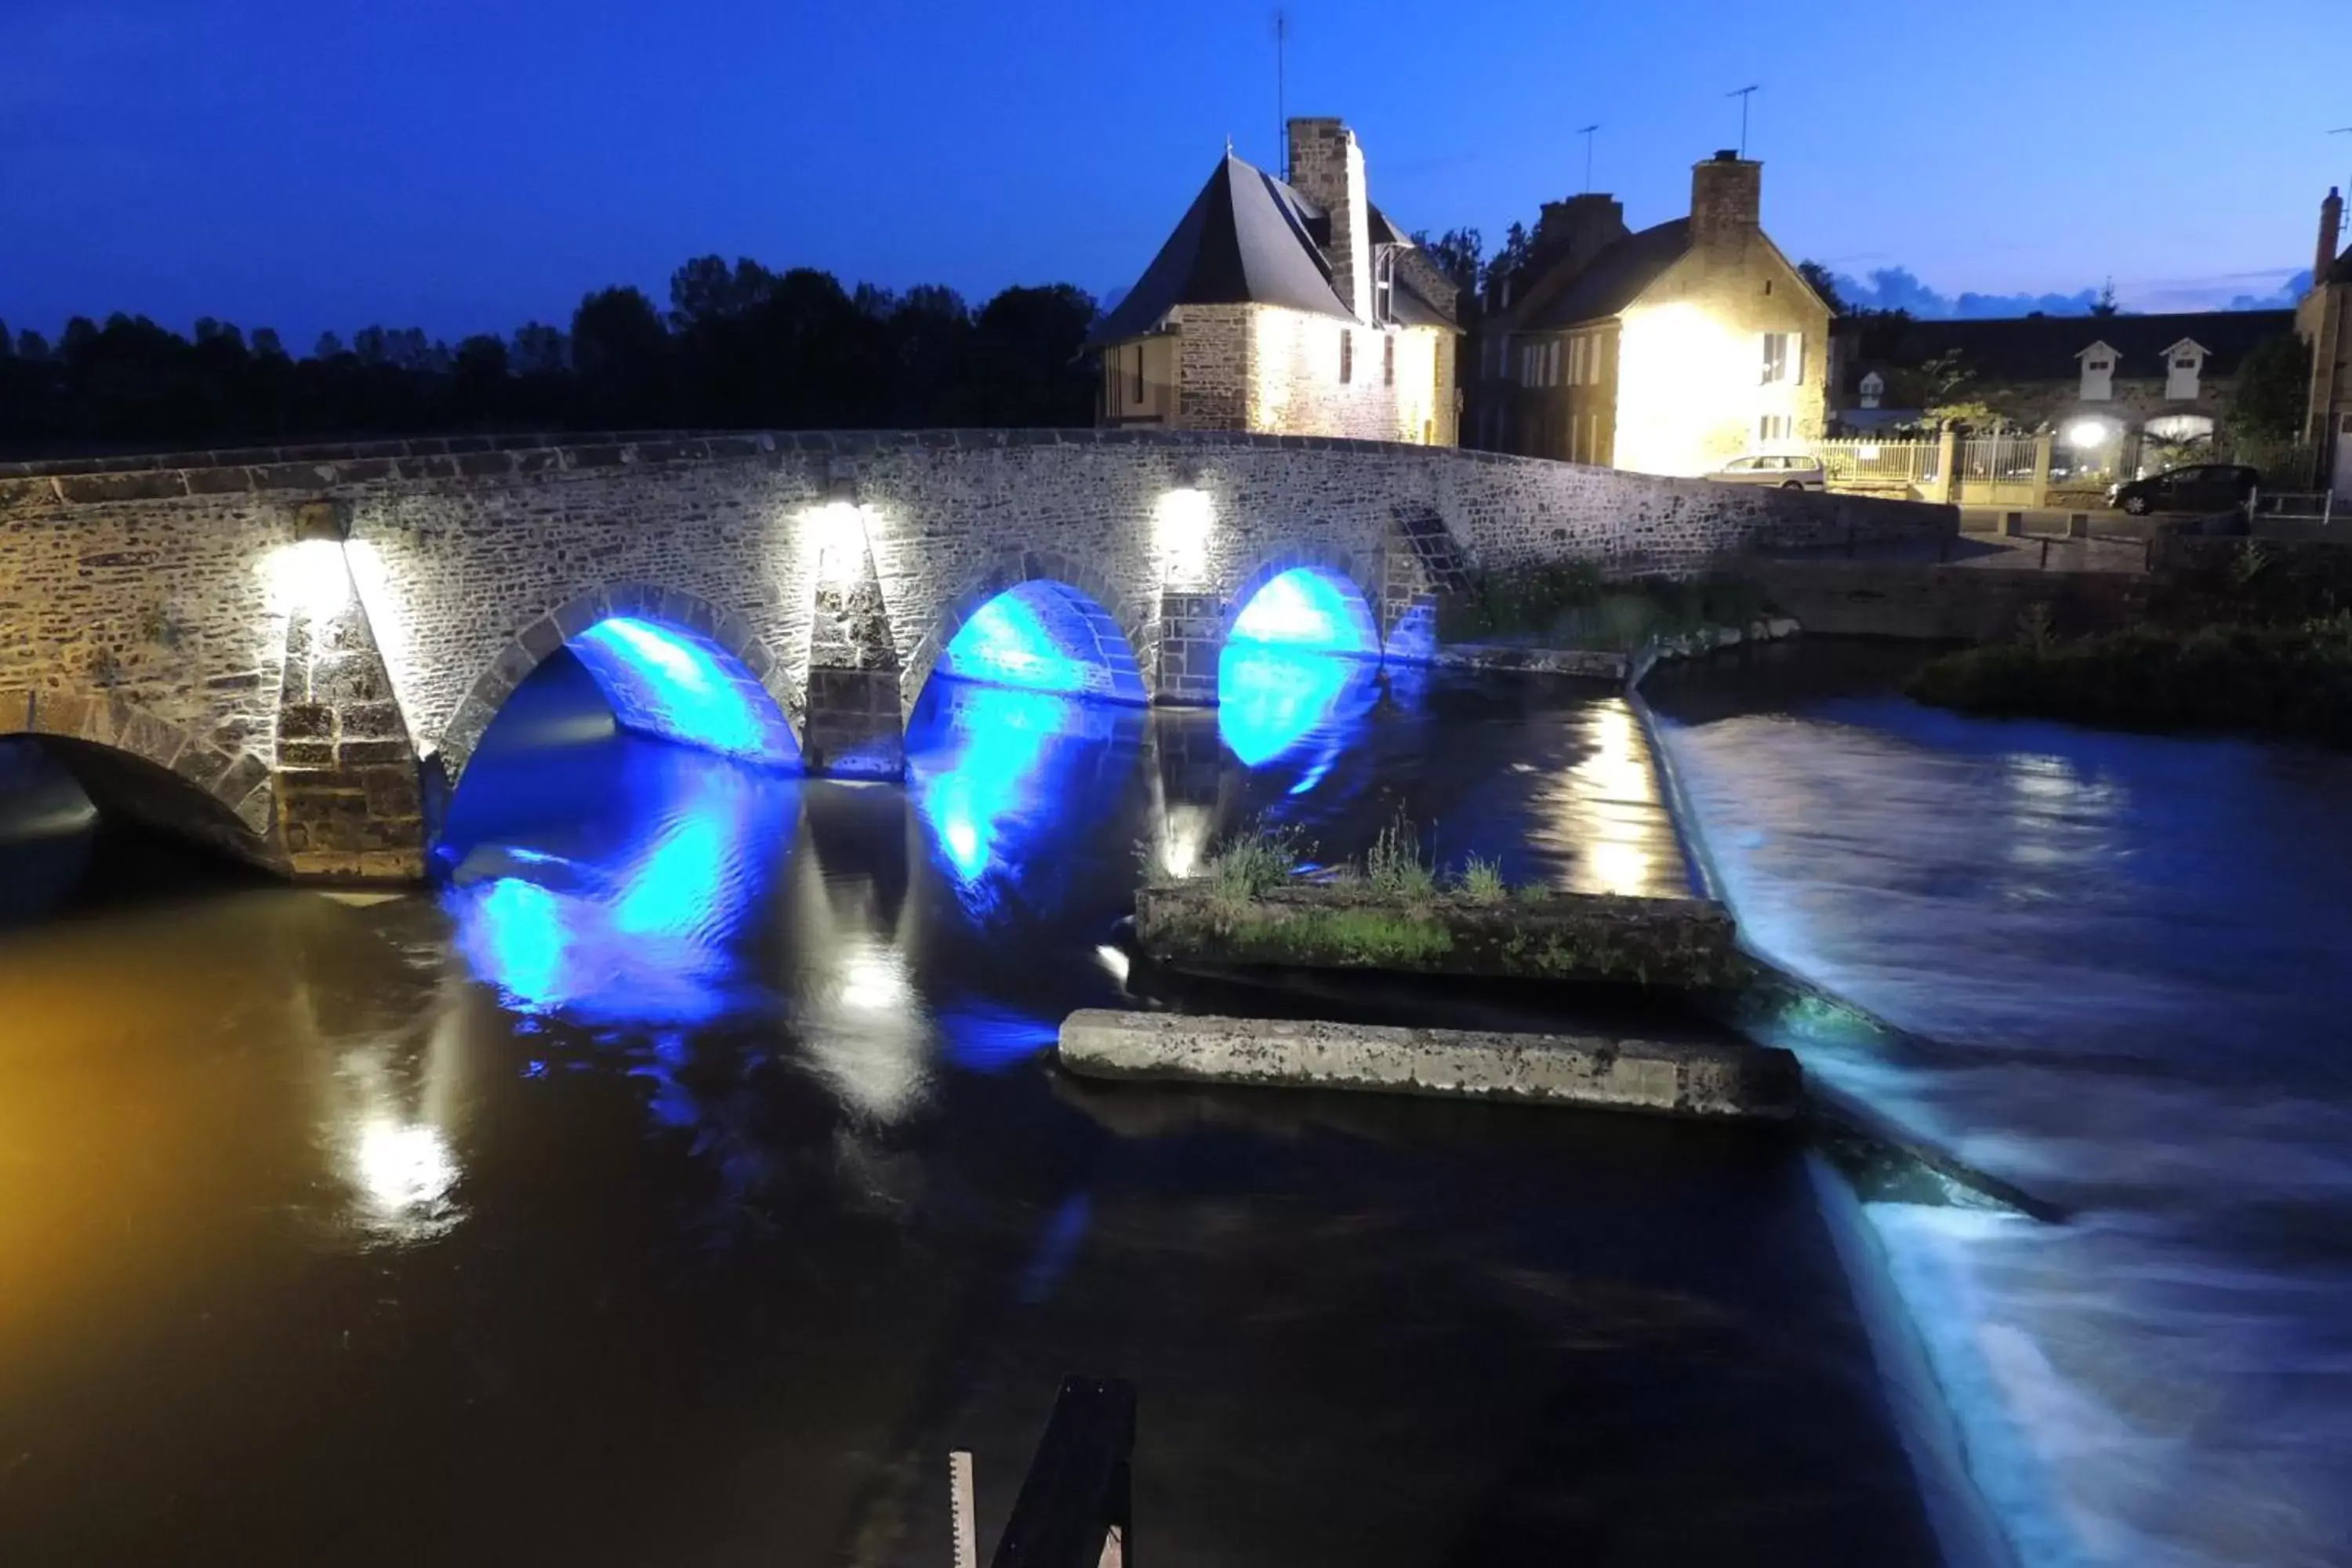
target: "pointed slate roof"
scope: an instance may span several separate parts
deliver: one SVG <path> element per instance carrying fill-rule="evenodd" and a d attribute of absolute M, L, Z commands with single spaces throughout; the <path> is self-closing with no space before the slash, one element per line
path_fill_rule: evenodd
<path fill-rule="evenodd" d="M 1103 344 L 1150 332 L 1172 307 L 1187 304 L 1264 303 L 1352 320 L 1352 311 L 1335 289 L 1311 230 L 1325 216 L 1288 185 L 1228 153 L 1132 290 L 1097 326 L 1088 341 Z"/>
<path fill-rule="evenodd" d="M 1690 249 L 1689 219 L 1677 217 L 1620 237 L 1600 250 L 1561 290 L 1548 299 L 1536 299 L 1532 289 L 1528 297 L 1535 301 L 1512 330 L 1526 331 L 1553 331 L 1618 315 L 1627 309 L 1656 279 Z"/>

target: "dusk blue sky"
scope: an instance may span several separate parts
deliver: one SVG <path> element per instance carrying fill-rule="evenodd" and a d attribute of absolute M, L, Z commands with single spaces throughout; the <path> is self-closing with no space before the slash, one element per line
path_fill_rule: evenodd
<path fill-rule="evenodd" d="M 325 328 L 417 324 L 442 337 L 567 318 L 586 289 L 635 281 L 660 300 L 679 260 L 711 251 L 898 287 L 940 280 L 978 300 L 1008 283 L 1071 280 L 1100 295 L 1134 280 L 1232 138 L 1246 158 L 1276 160 L 1272 0 L 1210 0 L 1185 6 L 1111 0 L 0 0 L 0 320 L 53 333 L 70 313 L 143 312 L 184 331 L 199 313 L 278 329 L 299 350 Z M 1900 267 L 1940 293 L 2074 293 L 2110 277 L 2127 307 L 2186 310 L 2270 294 L 2311 261 L 2318 197 L 2352 171 L 2352 6 L 2340 0 L 1976 1 L 1958 8 L 1815 0 L 1794 10 L 1736 0 L 1663 0 L 1647 5 L 1297 0 L 1292 13 L 1290 110 L 1346 117 L 1368 147 L 1375 198 L 1408 227 L 1480 226 L 1489 238 L 1583 183 L 1578 126 L 1601 121 L 1595 184 L 1621 195 L 1636 227 L 1685 211 L 1689 163 L 1738 136 L 1734 87 L 1757 82 L 1750 151 L 1765 161 L 1766 226 L 1788 252 L 1854 276 Z"/>

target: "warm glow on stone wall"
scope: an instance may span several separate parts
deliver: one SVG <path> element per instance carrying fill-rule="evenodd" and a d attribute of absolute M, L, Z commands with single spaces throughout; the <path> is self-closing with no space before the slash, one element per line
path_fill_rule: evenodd
<path fill-rule="evenodd" d="M 1205 585 L 1208 576 L 1208 547 L 1215 510 L 1207 491 L 1188 483 L 1163 492 L 1153 504 L 1152 536 L 1154 552 L 1160 564 L 1162 584 L 1170 588 L 1192 588 Z"/>
<path fill-rule="evenodd" d="M 1760 403 L 1760 353 L 1752 335 L 1733 331 L 1696 304 L 1679 302 L 1627 310 L 1622 320 L 1615 467 L 1673 477 L 1703 475 L 1747 450 Z"/>

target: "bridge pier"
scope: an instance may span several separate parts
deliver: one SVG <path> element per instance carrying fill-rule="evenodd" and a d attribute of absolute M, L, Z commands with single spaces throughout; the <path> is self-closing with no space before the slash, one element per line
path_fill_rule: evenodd
<path fill-rule="evenodd" d="M 288 868 L 297 879 L 412 881 L 424 878 L 427 831 L 417 755 L 342 547 L 345 512 L 331 502 L 315 502 L 298 509 L 298 542 L 278 708 L 275 780 L 278 831 Z"/>
<path fill-rule="evenodd" d="M 905 752 L 900 667 L 888 615 L 871 552 L 860 526 L 825 546 L 815 587 L 802 743 L 803 761 L 809 773 L 837 777 L 896 780 L 904 774 Z"/>

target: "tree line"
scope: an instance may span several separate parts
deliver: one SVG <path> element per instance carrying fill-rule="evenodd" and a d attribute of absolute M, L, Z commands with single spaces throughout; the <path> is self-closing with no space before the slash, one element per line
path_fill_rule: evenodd
<path fill-rule="evenodd" d="M 481 333 L 451 346 L 418 330 L 372 326 L 345 340 L 331 331 L 299 358 L 270 331 L 200 319 L 191 339 L 138 315 L 70 321 L 56 342 L 0 323 L 0 455 L 17 457 L 263 445 L 423 434 L 674 428 L 854 428 L 1085 426 L 1094 421 L 1094 378 L 1082 351 L 1097 310 L 1091 296 L 1070 284 L 1009 288 L 975 310 L 947 287 L 845 289 L 830 273 L 803 268 L 776 273 L 753 261 L 706 256 L 673 273 L 667 312 L 636 287 L 610 287 L 584 297 L 565 328 L 533 321 L 506 337 Z"/>

